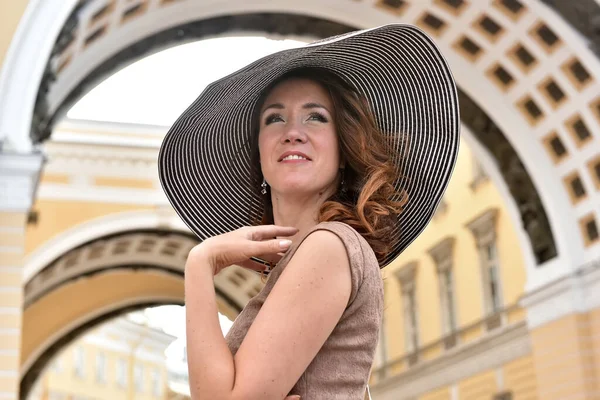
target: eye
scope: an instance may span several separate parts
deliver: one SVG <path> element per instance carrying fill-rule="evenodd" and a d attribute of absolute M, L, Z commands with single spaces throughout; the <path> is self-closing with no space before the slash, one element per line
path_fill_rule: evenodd
<path fill-rule="evenodd" d="M 274 122 L 284 121 L 281 115 L 279 114 L 271 114 L 267 116 L 265 120 L 265 125 L 268 125 Z"/>
<path fill-rule="evenodd" d="M 309 115 L 309 120 L 314 120 L 325 123 L 329 121 L 328 120 L 327 117 L 322 114 L 317 112 L 314 112 Z"/>

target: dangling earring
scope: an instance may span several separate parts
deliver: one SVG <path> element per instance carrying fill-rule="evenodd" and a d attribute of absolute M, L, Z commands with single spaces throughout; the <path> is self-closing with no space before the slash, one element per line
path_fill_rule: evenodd
<path fill-rule="evenodd" d="M 342 194 L 345 194 L 346 192 L 345 178 L 344 174 L 345 170 L 344 169 L 340 169 L 341 177 L 340 190 Z"/>
<path fill-rule="evenodd" d="M 263 177 L 263 183 L 261 185 L 262 188 L 261 193 L 262 195 L 266 195 L 267 191 L 266 189 L 267 185 L 266 181 L 265 181 Z"/>

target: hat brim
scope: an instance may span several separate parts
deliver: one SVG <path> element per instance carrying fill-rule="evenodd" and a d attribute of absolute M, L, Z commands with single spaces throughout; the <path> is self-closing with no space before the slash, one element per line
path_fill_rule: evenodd
<path fill-rule="evenodd" d="M 262 217 L 263 203 L 258 190 L 251 186 L 249 142 L 254 108 L 262 93 L 274 80 L 293 70 L 301 68 L 324 68 L 336 74 L 350 84 L 369 101 L 380 129 L 394 141 L 392 157 L 404 175 L 397 183 L 408 195 L 408 201 L 390 238 L 391 251 L 380 263 L 381 268 L 386 266 L 414 241 L 429 223 L 452 175 L 459 149 L 460 135 L 459 103 L 455 82 L 447 62 L 433 41 L 420 29 L 408 24 L 391 24 L 354 32 L 265 56 L 234 73 L 210 84 L 177 120 L 166 134 L 158 156 L 159 179 L 167 197 L 182 220 L 201 240 L 253 224 Z"/>

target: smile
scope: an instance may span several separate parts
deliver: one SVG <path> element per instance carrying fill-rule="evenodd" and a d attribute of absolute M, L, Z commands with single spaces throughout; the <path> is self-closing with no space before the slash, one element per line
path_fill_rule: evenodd
<path fill-rule="evenodd" d="M 280 161 L 297 160 L 303 160 L 308 161 L 308 159 L 302 156 L 296 155 L 290 155 L 285 157 Z"/>
<path fill-rule="evenodd" d="M 290 152 L 286 152 L 280 157 L 278 161 L 281 162 L 294 162 L 311 161 L 311 160 L 306 154 L 296 151 L 292 151 Z"/>

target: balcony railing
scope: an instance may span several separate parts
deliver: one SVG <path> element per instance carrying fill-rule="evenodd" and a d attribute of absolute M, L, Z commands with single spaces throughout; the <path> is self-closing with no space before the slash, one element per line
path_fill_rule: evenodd
<path fill-rule="evenodd" d="M 502 309 L 479 320 L 463 327 L 444 336 L 433 342 L 421 347 L 414 352 L 405 354 L 397 359 L 392 360 L 373 370 L 371 385 L 392 376 L 400 374 L 408 370 L 421 362 L 431 360 L 437 358 L 450 351 L 458 350 L 461 346 L 474 342 L 487 334 L 492 332 L 504 326 L 507 326 L 524 320 L 525 310 L 516 303 Z"/>

